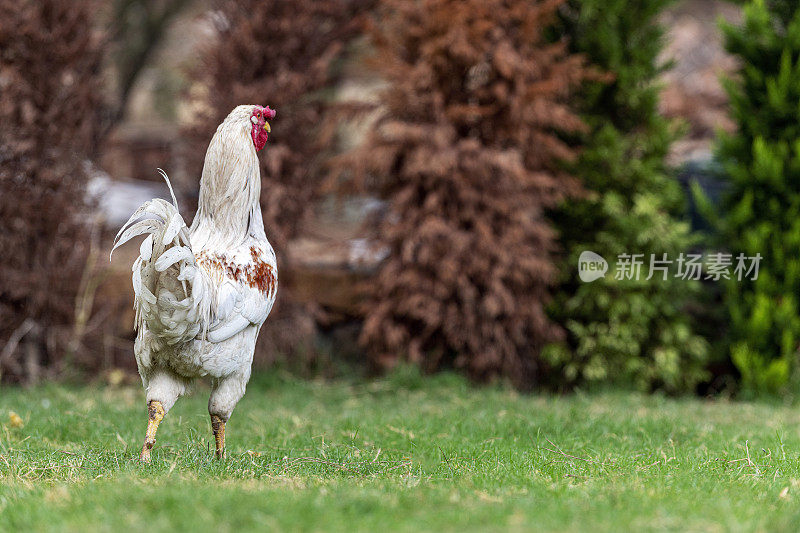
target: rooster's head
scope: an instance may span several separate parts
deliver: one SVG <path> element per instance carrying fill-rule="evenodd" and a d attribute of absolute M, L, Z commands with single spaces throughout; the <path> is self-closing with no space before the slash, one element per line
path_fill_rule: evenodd
<path fill-rule="evenodd" d="M 268 134 L 271 130 L 269 123 L 266 121 L 275 117 L 276 111 L 267 106 L 263 107 L 259 105 L 255 105 L 250 116 L 250 122 L 252 123 L 251 136 L 256 150 L 259 151 L 265 146 L 268 138 Z"/>

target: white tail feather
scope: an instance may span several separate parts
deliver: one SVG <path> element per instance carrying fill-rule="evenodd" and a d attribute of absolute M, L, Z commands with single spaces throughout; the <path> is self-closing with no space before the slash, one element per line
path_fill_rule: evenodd
<path fill-rule="evenodd" d="M 162 272 L 181 260 L 194 262 L 194 256 L 189 248 L 185 247 L 172 247 L 165 251 L 155 262 L 155 271 Z"/>
<path fill-rule="evenodd" d="M 144 325 L 168 345 L 174 345 L 194 338 L 202 331 L 204 337 L 210 320 L 213 292 L 206 289 L 205 284 L 211 282 L 197 264 L 191 246 L 188 229 L 178 210 L 177 201 L 168 176 L 162 169 L 157 169 L 166 181 L 173 203 L 158 199 L 150 200 L 138 208 L 120 230 L 115 239 L 111 254 L 119 247 L 137 236 L 147 235 L 139 247 L 140 255 L 133 265 L 132 279 L 135 296 L 136 326 L 140 333 Z M 184 297 L 181 301 L 175 295 L 181 292 Z"/>
<path fill-rule="evenodd" d="M 157 168 L 158 171 L 165 180 L 170 192 L 173 202 L 174 207 L 179 210 L 177 201 L 170 181 L 165 171 L 161 168 Z"/>

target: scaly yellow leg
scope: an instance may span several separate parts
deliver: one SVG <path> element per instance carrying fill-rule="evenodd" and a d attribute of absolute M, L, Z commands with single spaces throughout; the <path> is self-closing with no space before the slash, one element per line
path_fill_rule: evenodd
<path fill-rule="evenodd" d="M 225 421 L 220 417 L 216 415 L 211 415 L 211 423 L 216 445 L 216 459 L 221 459 L 225 457 Z"/>
<path fill-rule="evenodd" d="M 156 400 L 151 400 L 148 404 L 148 414 L 149 418 L 144 445 L 143 446 L 140 458 L 141 462 L 150 463 L 151 459 L 151 450 L 156 441 L 156 433 L 159 425 L 165 415 L 165 410 L 161 402 Z"/>

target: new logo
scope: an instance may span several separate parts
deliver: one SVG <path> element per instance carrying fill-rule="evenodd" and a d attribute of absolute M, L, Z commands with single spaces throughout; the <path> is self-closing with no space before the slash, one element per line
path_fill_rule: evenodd
<path fill-rule="evenodd" d="M 589 250 L 581 252 L 578 263 L 579 273 L 579 278 L 584 282 L 591 282 L 603 277 L 604 277 L 608 269 L 608 262 L 601 256 Z"/>

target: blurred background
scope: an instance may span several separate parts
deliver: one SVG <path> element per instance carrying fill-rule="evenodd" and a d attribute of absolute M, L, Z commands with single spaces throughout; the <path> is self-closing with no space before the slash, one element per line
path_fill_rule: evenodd
<path fill-rule="evenodd" d="M 694 394 L 792 394 L 797 388 L 797 350 L 800 339 L 800 218 L 800 9 L 788 0 L 737 2 L 708 0 L 246 0 L 0 0 L 0 379 L 5 383 L 32 383 L 46 379 L 135 379 L 131 266 L 139 248 L 127 245 L 108 263 L 112 236 L 140 203 L 169 195 L 155 168 L 170 174 L 186 221 L 193 215 L 205 149 L 219 122 L 239 103 L 270 105 L 278 111 L 267 148 L 261 153 L 264 226 L 279 256 L 280 298 L 260 336 L 255 363 L 259 368 L 280 365 L 304 375 L 375 374 L 399 364 L 415 364 L 427 373 L 453 368 L 480 383 L 504 378 L 523 390 L 607 386 Z M 740 253 L 764 255 L 759 281 L 605 278 L 586 285 L 577 279 L 577 256 L 589 249 L 613 261 L 620 254 Z"/>

